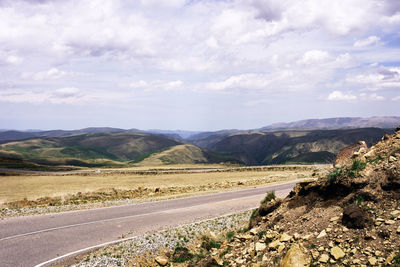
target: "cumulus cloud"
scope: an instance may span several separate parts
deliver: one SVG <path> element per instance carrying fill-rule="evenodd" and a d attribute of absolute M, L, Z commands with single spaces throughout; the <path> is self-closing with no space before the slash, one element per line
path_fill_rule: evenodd
<path fill-rule="evenodd" d="M 334 101 L 353 101 L 357 99 L 357 96 L 353 95 L 351 92 L 345 93 L 344 93 L 340 91 L 333 91 L 328 95 L 327 100 Z"/>
<path fill-rule="evenodd" d="M 329 54 L 328 52 L 319 50 L 311 50 L 313 51 L 308 51 L 304 53 L 303 57 L 298 61 L 298 63 L 306 65 L 315 64 L 326 62 L 332 60 L 332 58 Z"/>
<path fill-rule="evenodd" d="M 367 46 L 376 45 L 380 43 L 380 38 L 376 36 L 369 36 L 369 37 L 364 39 L 358 40 L 352 45 L 355 47 L 363 47 Z"/>

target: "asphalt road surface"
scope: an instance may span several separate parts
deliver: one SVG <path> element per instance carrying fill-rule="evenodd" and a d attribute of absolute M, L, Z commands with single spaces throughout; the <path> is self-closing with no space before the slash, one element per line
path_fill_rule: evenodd
<path fill-rule="evenodd" d="M 53 259 L 80 250 L 120 239 L 124 235 L 128 233 L 132 236 L 142 234 L 148 231 L 179 225 L 249 209 L 258 206 L 267 191 L 275 190 L 277 196 L 282 197 L 288 194 L 296 182 L 291 182 L 282 184 L 228 192 L 168 200 L 138 204 L 59 213 L 53 214 L 18 217 L 0 220 L 0 266 L 4 267 L 11 266 L 35 266 L 46 262 L 46 266 L 54 263 Z"/>

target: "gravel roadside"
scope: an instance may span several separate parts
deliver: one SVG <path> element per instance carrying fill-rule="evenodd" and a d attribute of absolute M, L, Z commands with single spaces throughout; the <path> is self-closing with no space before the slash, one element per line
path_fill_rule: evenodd
<path fill-rule="evenodd" d="M 248 210 L 243 212 L 223 216 L 183 225 L 177 227 L 150 232 L 146 234 L 135 237 L 131 240 L 104 247 L 100 249 L 85 255 L 79 257 L 79 262 L 69 266 L 78 267 L 103 266 L 144 266 L 143 263 L 150 264 L 152 261 L 156 267 L 157 265 L 154 261 L 154 257 L 160 251 L 165 251 L 172 250 L 177 246 L 186 246 L 194 241 L 204 234 L 223 233 L 230 231 L 237 231 L 247 226 L 252 210 Z"/>

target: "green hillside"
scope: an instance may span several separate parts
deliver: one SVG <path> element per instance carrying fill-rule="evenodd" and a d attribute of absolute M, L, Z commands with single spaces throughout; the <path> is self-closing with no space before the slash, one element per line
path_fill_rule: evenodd
<path fill-rule="evenodd" d="M 178 145 L 158 153 L 154 153 L 142 161 L 137 165 L 142 166 L 156 166 L 166 164 L 189 164 L 208 163 L 209 161 L 203 151 L 203 150 L 193 145 L 187 144 Z"/>
<path fill-rule="evenodd" d="M 58 138 L 37 138 L 21 141 L 11 142 L 0 145 L 0 155 L 4 157 L 22 159 L 37 163 L 49 165 L 65 165 L 88 166 L 118 166 L 129 161 L 141 160 L 143 157 L 155 152 L 177 145 L 182 144 L 177 141 L 161 135 L 157 135 L 140 133 L 124 133 L 102 133 L 78 135 Z"/>

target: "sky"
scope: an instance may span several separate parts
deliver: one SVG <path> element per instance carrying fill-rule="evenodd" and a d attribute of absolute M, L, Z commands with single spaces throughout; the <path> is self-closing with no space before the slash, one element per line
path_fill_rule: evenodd
<path fill-rule="evenodd" d="M 255 129 L 272 123 L 314 118 L 345 117 L 400 116 L 400 1 L 392 0 L 136 0 L 0 0 L 0 129 L 75 129 L 98 126 L 146 129 L 216 130 L 223 129 Z"/>

